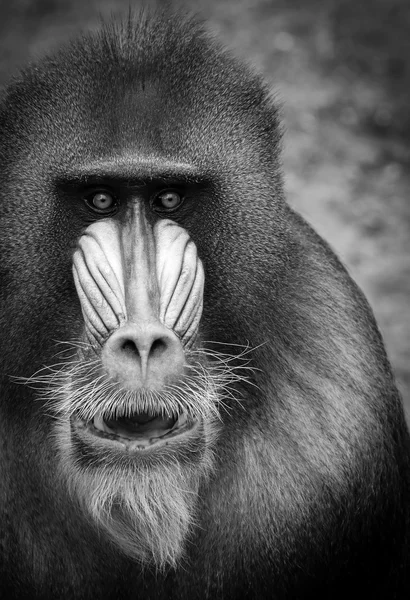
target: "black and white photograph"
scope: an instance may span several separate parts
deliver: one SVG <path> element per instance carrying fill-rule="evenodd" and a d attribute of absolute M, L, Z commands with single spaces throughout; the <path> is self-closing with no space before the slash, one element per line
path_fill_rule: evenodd
<path fill-rule="evenodd" d="M 0 600 L 410 600 L 410 1 L 403 0 L 0 0 Z"/>

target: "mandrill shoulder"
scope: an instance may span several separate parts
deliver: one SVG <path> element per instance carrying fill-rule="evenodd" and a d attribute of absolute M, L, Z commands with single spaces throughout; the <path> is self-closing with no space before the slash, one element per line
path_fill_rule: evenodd
<path fill-rule="evenodd" d="M 382 379 L 388 374 L 388 383 L 395 389 L 382 339 L 371 308 L 363 293 L 328 243 L 316 233 L 302 217 L 289 209 L 293 227 L 292 254 L 288 264 L 287 279 L 281 308 L 287 305 L 288 310 L 286 314 L 292 314 L 294 321 L 290 332 L 298 342 L 304 341 L 299 350 L 307 352 L 308 346 L 312 347 L 312 354 L 319 351 L 319 357 L 323 359 L 319 364 L 328 365 L 329 369 L 335 368 L 343 362 L 342 357 L 346 358 L 351 369 L 351 376 L 365 377 L 375 384 L 379 383 L 377 375 Z M 317 360 L 317 356 L 311 358 Z"/>

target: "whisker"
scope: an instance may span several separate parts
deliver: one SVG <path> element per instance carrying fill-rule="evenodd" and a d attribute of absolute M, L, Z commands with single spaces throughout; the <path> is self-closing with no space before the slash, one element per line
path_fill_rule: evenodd
<path fill-rule="evenodd" d="M 187 413 L 193 418 L 207 419 L 212 418 L 221 419 L 221 411 L 231 413 L 233 403 L 245 409 L 240 386 L 249 385 L 259 389 L 257 385 L 250 377 L 259 370 L 251 365 L 251 354 L 255 349 L 248 344 L 244 345 L 218 342 L 205 342 L 209 345 L 218 344 L 231 347 L 237 351 L 231 354 L 207 348 L 201 348 L 188 351 L 187 375 L 180 382 L 166 385 L 161 391 L 141 389 L 133 390 L 122 389 L 118 382 L 112 381 L 102 369 L 100 359 L 94 356 L 90 359 L 86 351 L 91 351 L 91 345 L 87 342 L 73 340 L 68 342 L 56 342 L 59 346 L 63 345 L 68 347 L 57 353 L 60 357 L 58 362 L 43 366 L 29 377 L 11 376 L 14 383 L 27 385 L 37 391 L 37 397 L 43 401 L 48 414 L 53 418 L 63 420 L 76 415 L 85 421 L 91 421 L 97 414 L 108 420 L 129 417 L 137 412 L 176 417 L 180 414 Z M 75 351 L 65 361 L 61 360 L 61 353 Z"/>

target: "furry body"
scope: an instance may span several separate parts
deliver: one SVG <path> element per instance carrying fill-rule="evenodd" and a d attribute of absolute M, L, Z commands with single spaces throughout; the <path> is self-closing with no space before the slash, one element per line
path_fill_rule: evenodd
<path fill-rule="evenodd" d="M 278 114 L 262 81 L 220 48 L 195 22 L 163 16 L 135 20 L 84 38 L 28 69 L 7 89 L 0 108 L 1 258 L 0 539 L 0 590 L 5 598 L 175 599 L 405 598 L 409 597 L 409 439 L 400 402 L 381 339 L 368 304 L 332 251 L 285 202 L 279 164 L 280 138 Z M 99 394 L 118 393 L 116 403 L 142 403 L 141 394 L 129 395 L 112 385 L 104 373 L 98 385 L 91 379 L 100 366 L 100 351 L 92 352 L 84 341 L 84 320 L 72 273 L 73 253 L 90 220 L 76 199 L 78 186 L 96 179 L 142 194 L 155 180 L 184 182 L 187 192 L 182 210 L 173 217 L 194 242 L 205 272 L 203 312 L 193 347 L 184 347 L 189 371 L 183 392 L 175 391 L 169 403 L 181 401 L 186 410 L 203 423 L 194 440 L 161 449 L 145 460 L 111 454 L 109 447 L 87 453 L 74 438 L 67 419 L 81 404 L 82 394 L 92 404 Z M 55 341 L 71 342 L 75 355 L 55 357 L 61 347 Z M 16 384 L 12 377 L 26 377 L 32 378 L 38 389 Z M 144 398 L 169 406 L 161 390 Z M 245 371 L 240 353 L 249 346 L 250 371 Z M 143 203 L 147 227 L 158 220 Z M 182 172 L 187 164 L 195 166 L 195 172 Z"/>

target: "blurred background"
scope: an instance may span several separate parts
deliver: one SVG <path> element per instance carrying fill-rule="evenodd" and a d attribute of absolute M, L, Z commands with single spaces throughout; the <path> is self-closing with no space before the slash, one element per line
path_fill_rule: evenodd
<path fill-rule="evenodd" d="M 383 334 L 410 422 L 410 46 L 410 0 L 227 0 L 187 0 L 185 5 L 195 10 L 200 10 L 226 44 L 265 75 L 282 106 L 285 125 L 284 162 L 288 200 L 332 246 L 366 294 L 372 306 Z M 97 27 L 100 18 L 123 13 L 128 10 L 129 0 L 0 0 L 0 85 L 4 84 L 18 67 L 28 60 L 36 58 L 82 30 Z M 139 1 L 130 4 L 138 8 Z"/>

